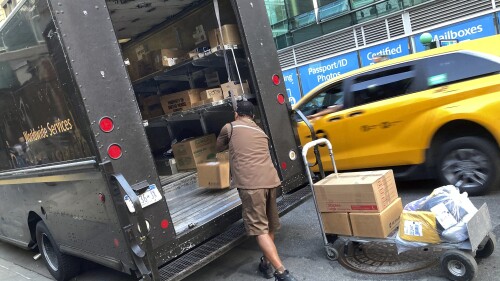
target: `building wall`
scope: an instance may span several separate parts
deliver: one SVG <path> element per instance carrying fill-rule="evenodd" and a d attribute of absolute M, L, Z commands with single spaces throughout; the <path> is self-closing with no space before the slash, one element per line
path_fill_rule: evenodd
<path fill-rule="evenodd" d="M 399 57 L 424 50 L 425 48 L 419 41 L 420 35 L 425 32 L 431 33 L 434 40 L 455 39 L 459 41 L 470 40 L 499 34 L 500 0 L 440 0 L 427 2 L 396 12 L 374 18 L 367 22 L 350 26 L 280 50 L 278 52 L 286 86 L 292 105 L 310 90 L 321 83 L 341 74 L 373 63 L 373 58 L 377 56 L 383 56 L 389 59 Z"/>

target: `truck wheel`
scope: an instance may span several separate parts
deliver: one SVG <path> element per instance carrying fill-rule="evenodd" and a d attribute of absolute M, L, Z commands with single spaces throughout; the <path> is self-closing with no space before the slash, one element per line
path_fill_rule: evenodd
<path fill-rule="evenodd" d="M 477 249 L 476 254 L 476 258 L 486 258 L 490 256 L 493 253 L 496 246 L 496 237 L 493 233 L 489 233 L 489 236 L 485 245 Z"/>
<path fill-rule="evenodd" d="M 41 221 L 36 224 L 36 238 L 38 247 L 46 266 L 53 277 L 59 281 L 66 281 L 76 276 L 80 271 L 80 263 L 78 259 L 60 252 L 58 247 L 44 222 Z"/>
<path fill-rule="evenodd" d="M 473 280 L 475 276 L 478 269 L 477 263 L 471 254 L 458 250 L 447 250 L 441 257 L 441 266 L 446 275 L 449 280 L 460 281 L 468 281 Z"/>
<path fill-rule="evenodd" d="M 447 185 L 454 185 L 458 187 L 461 192 L 466 192 L 471 196 L 485 194 L 497 184 L 500 178 L 499 174 L 500 170 L 500 157 L 498 149 L 490 142 L 478 137 L 461 137 L 447 142 L 441 147 L 436 166 L 439 178 L 442 184 Z"/>

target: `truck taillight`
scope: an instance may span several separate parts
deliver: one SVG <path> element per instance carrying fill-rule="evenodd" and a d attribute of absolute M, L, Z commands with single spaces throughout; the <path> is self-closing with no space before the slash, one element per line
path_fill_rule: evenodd
<path fill-rule="evenodd" d="M 120 158 L 122 155 L 122 148 L 117 144 L 113 144 L 108 147 L 108 154 L 110 158 L 115 160 Z"/>
<path fill-rule="evenodd" d="M 274 85 L 279 85 L 280 83 L 280 76 L 276 74 L 275 73 L 272 77 L 272 82 L 273 80 Z"/>
<path fill-rule="evenodd" d="M 280 93 L 280 94 L 277 95 L 277 102 L 280 104 L 284 104 L 285 102 L 285 97 L 284 95 Z"/>
<path fill-rule="evenodd" d="M 281 166 L 282 170 L 286 170 L 287 168 L 287 163 L 285 162 L 281 162 Z"/>
<path fill-rule="evenodd" d="M 167 229 L 169 225 L 169 224 L 168 220 L 165 219 L 161 221 L 161 228 L 163 229 Z"/>
<path fill-rule="evenodd" d="M 107 133 L 111 132 L 114 128 L 114 124 L 112 119 L 108 117 L 103 117 L 99 122 L 99 126 L 102 131 L 106 133 Z"/>

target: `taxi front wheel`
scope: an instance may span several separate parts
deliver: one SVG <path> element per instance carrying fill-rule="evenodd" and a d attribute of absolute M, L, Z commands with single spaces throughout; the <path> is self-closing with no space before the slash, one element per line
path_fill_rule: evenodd
<path fill-rule="evenodd" d="M 447 185 L 454 185 L 459 188 L 461 192 L 466 192 L 470 195 L 480 195 L 488 193 L 499 182 L 500 176 L 500 156 L 498 147 L 489 141 L 479 137 L 461 137 L 449 141 L 445 143 L 440 147 L 436 165 L 439 178 L 442 184 Z"/>

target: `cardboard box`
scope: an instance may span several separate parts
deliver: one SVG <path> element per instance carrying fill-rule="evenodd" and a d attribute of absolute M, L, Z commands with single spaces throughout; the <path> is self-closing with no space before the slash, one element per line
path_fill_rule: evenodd
<path fill-rule="evenodd" d="M 440 238 L 437 230 L 436 217 L 433 212 L 425 211 L 402 211 L 401 218 L 399 228 L 399 237 L 405 241 L 416 242 L 428 243 L 435 244 L 440 242 Z"/>
<path fill-rule="evenodd" d="M 217 161 L 229 161 L 229 152 L 227 149 L 226 151 L 220 152 L 216 154 L 216 157 Z"/>
<path fill-rule="evenodd" d="M 241 45 L 241 39 L 239 33 L 238 26 L 235 24 L 227 24 L 222 26 L 221 25 L 221 29 L 213 29 L 208 32 L 208 38 L 211 50 L 216 51 L 220 46 L 225 45 Z M 223 41 L 221 35 L 222 31 Z"/>
<path fill-rule="evenodd" d="M 388 206 L 398 197 L 394 176 L 392 170 L 381 170 L 377 171 L 356 172 L 348 173 L 340 173 L 337 177 L 334 173 L 314 185 L 314 190 L 320 212 L 370 212 L 374 213 L 383 211 Z"/>
<path fill-rule="evenodd" d="M 201 101 L 200 101 L 193 103 L 191 107 L 193 108 L 201 106 L 205 104 L 203 100 Z"/>
<path fill-rule="evenodd" d="M 184 91 L 175 93 L 161 96 L 161 104 L 165 113 L 169 113 L 176 112 L 191 108 L 194 103 L 200 101 L 200 97 L 199 93 L 204 89 L 191 89 Z"/>
<path fill-rule="evenodd" d="M 221 27 L 221 32 L 217 33 L 219 45 L 240 45 L 241 43 L 238 27 L 236 24 L 227 24 L 222 26 Z M 220 34 L 222 31 L 222 35 L 223 37 L 222 39 Z"/>
<path fill-rule="evenodd" d="M 401 199 L 398 198 L 390 204 L 386 209 L 379 213 L 349 213 L 350 222 L 352 227 L 352 232 L 354 236 L 376 238 L 385 238 L 397 228 L 399 224 L 400 218 L 403 208 Z"/>
<path fill-rule="evenodd" d="M 161 50 L 150 51 L 150 60 L 153 64 L 153 68 L 157 70 L 161 70 L 165 67 L 169 67 L 179 63 L 187 59 L 187 55 L 185 51 L 181 50 L 173 49 L 159 49 Z"/>
<path fill-rule="evenodd" d="M 219 87 L 220 83 L 221 85 L 219 77 L 218 72 L 207 72 L 209 73 L 205 73 L 205 76 L 207 87 L 212 88 Z"/>
<path fill-rule="evenodd" d="M 219 45 L 218 38 L 218 34 L 217 36 L 218 30 L 219 29 L 213 29 L 208 32 L 208 39 L 210 46 L 210 47 L 212 50 L 216 50 L 218 45 Z"/>
<path fill-rule="evenodd" d="M 223 99 L 224 98 L 223 96 L 222 89 L 220 88 L 215 88 L 211 89 L 208 89 L 201 92 L 200 93 L 200 99 L 203 100 L 207 100 L 211 98 L 214 99 L 211 101 L 218 101 Z"/>
<path fill-rule="evenodd" d="M 210 162 L 199 164 L 197 166 L 198 177 L 198 181 L 199 187 L 215 189 L 219 189 L 228 188 L 230 185 L 230 181 L 229 162 L 224 161 L 222 162 Z"/>
<path fill-rule="evenodd" d="M 158 95 L 153 95 L 145 97 L 141 96 L 138 99 L 139 104 L 145 108 L 149 109 L 150 108 L 159 105 L 161 105 L 160 98 L 160 96 Z"/>
<path fill-rule="evenodd" d="M 223 99 L 225 99 L 229 97 L 229 92 L 231 92 L 235 97 L 243 95 L 243 91 L 241 85 L 242 84 L 236 84 L 235 82 L 231 81 L 220 85 L 223 93 Z M 250 93 L 250 89 L 248 84 L 246 81 L 242 83 L 245 94 L 247 97 Z"/>
<path fill-rule="evenodd" d="M 351 236 L 352 234 L 351 224 L 349 218 L 349 213 L 321 213 L 321 216 L 325 232 L 325 233 L 330 234 L 335 234 Z"/>
<path fill-rule="evenodd" d="M 214 134 L 201 137 L 188 139 L 178 143 L 172 145 L 173 154 L 176 161 L 177 169 L 180 170 L 196 169 L 196 165 L 203 163 L 210 159 L 214 159 L 216 154 L 216 139 Z"/>

